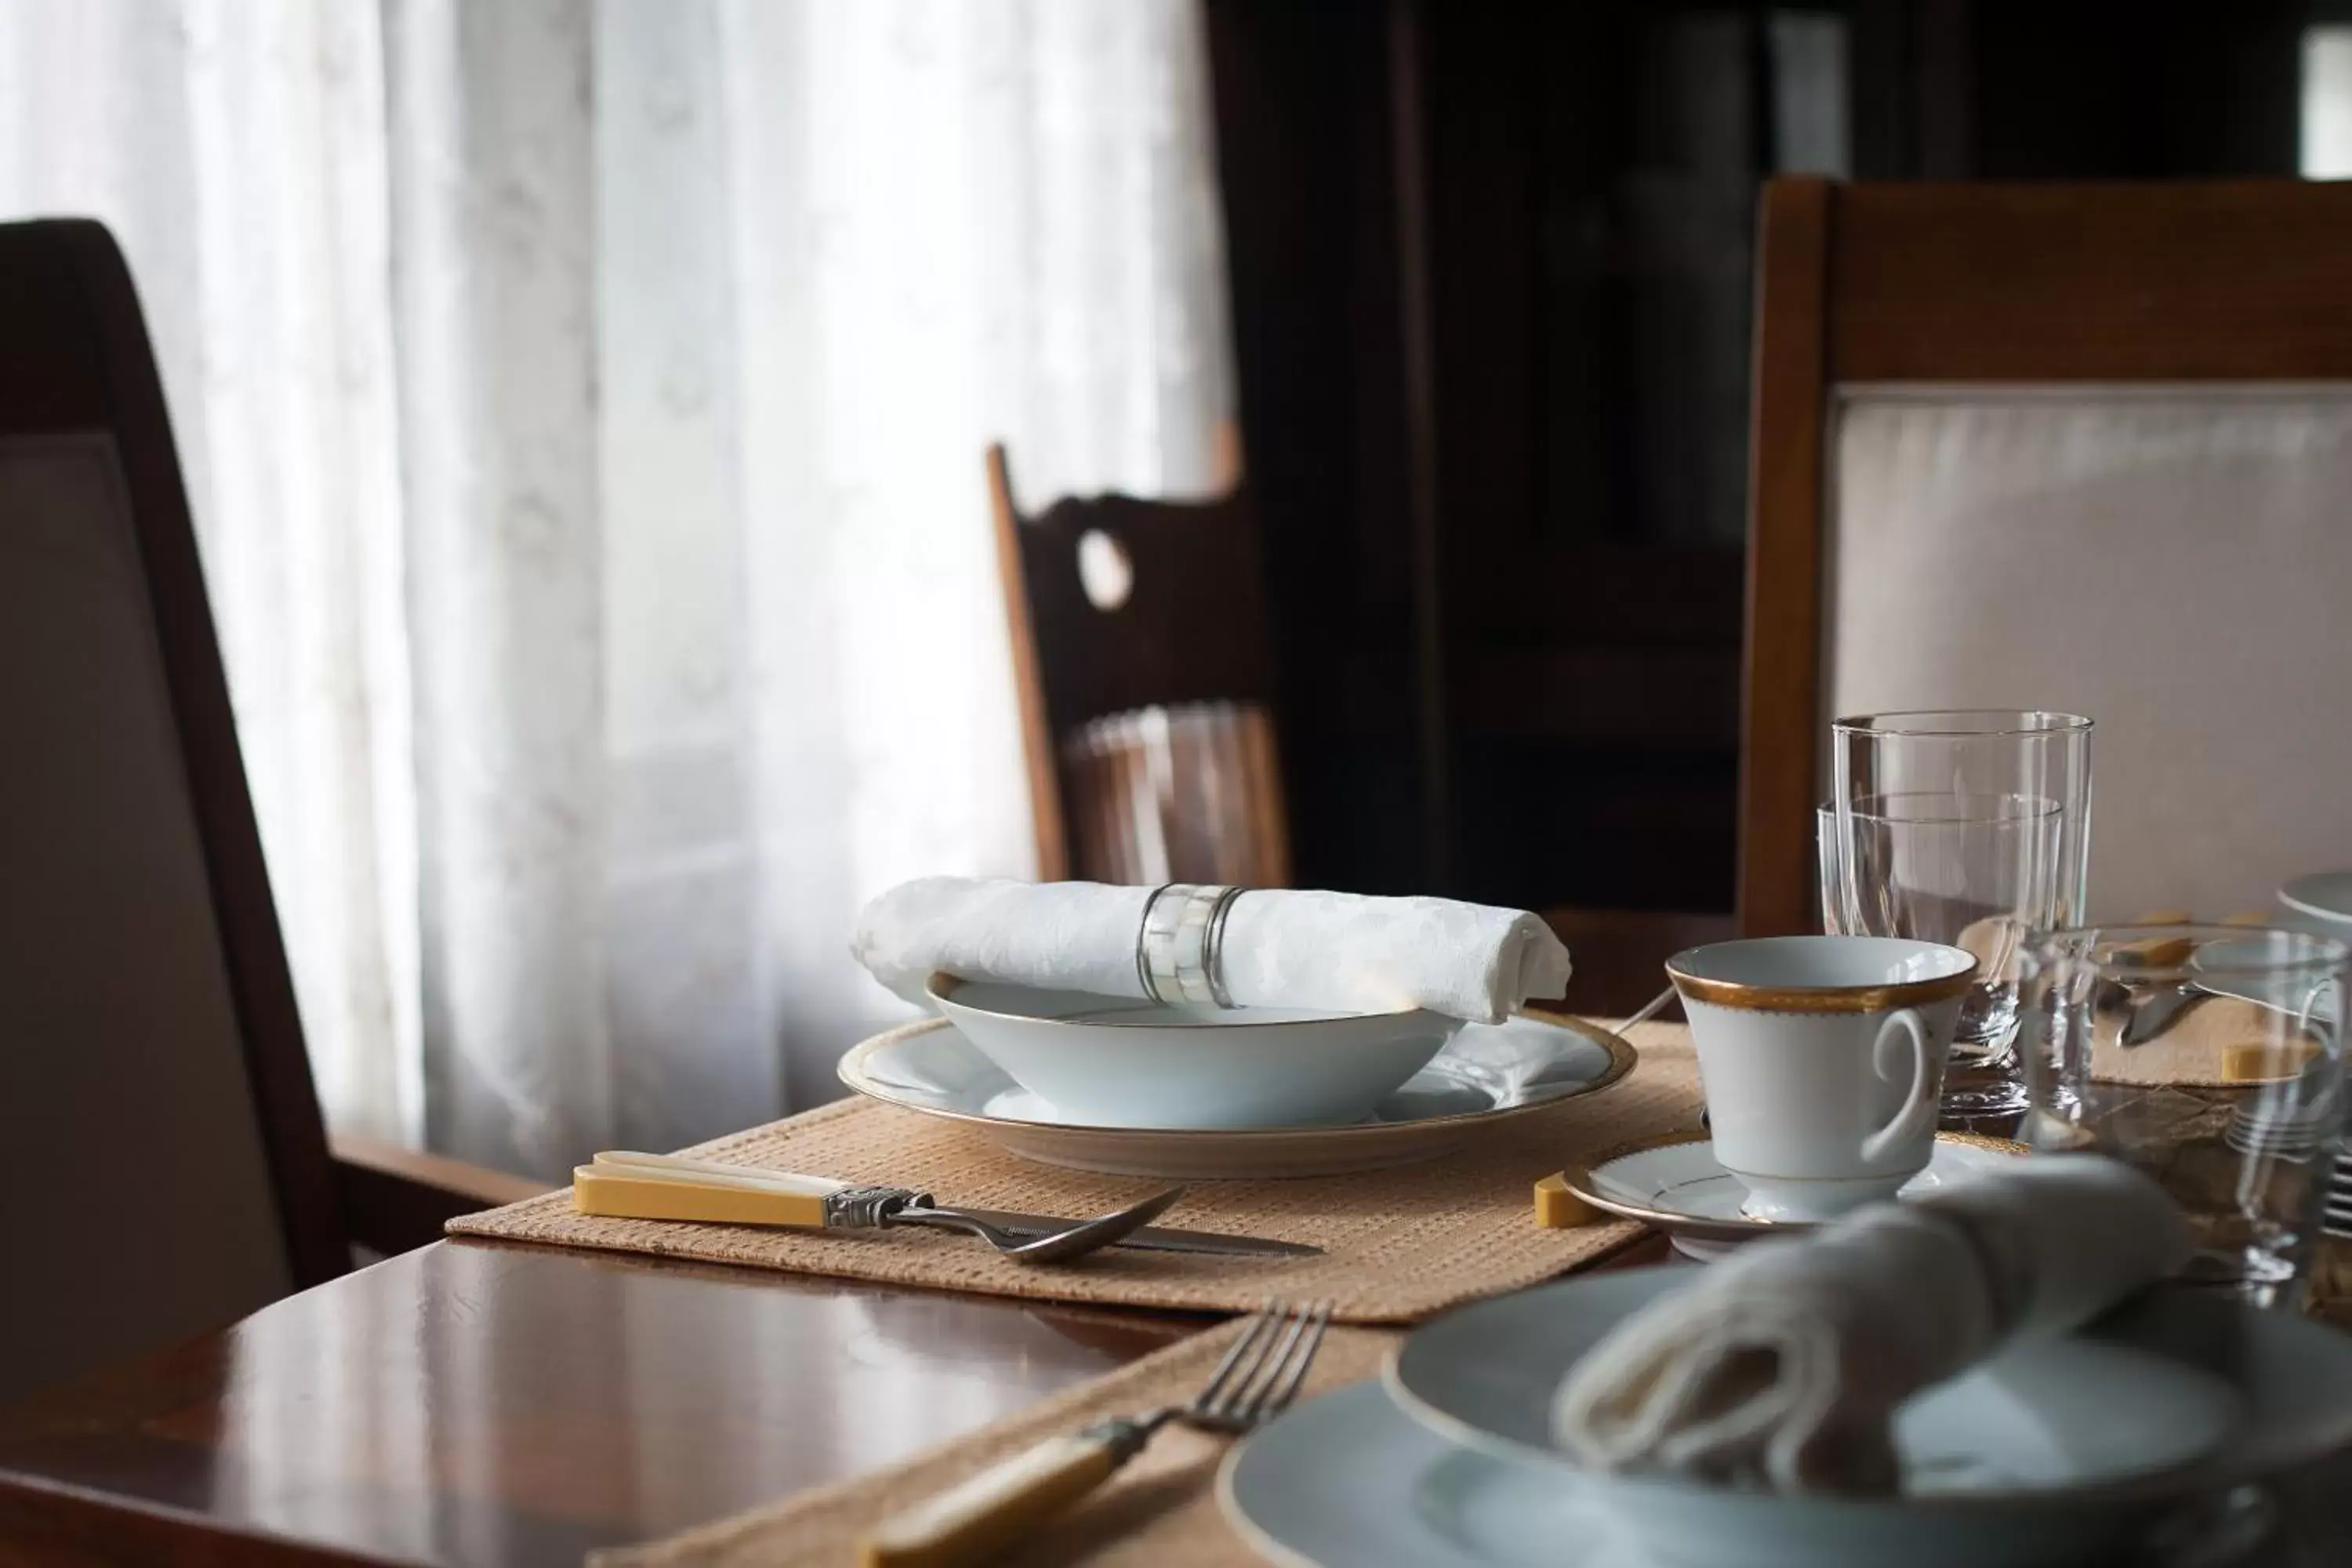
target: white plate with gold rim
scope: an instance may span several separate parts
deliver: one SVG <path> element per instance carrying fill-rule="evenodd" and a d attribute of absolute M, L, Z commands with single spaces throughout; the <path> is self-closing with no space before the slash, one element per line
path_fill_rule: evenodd
<path fill-rule="evenodd" d="M 862 1042 L 844 1055 L 837 1074 L 849 1089 L 886 1104 L 966 1124 L 1015 1155 L 1058 1166 L 1110 1173 L 1186 1180 L 1328 1175 L 1385 1168 L 1433 1159 L 1459 1148 L 1496 1123 L 1606 1089 L 1633 1069 L 1637 1053 L 1622 1037 L 1585 1020 L 1548 1013 L 1517 1016 L 1501 1025 L 1465 1025 L 1429 1064 L 1380 1104 L 1371 1119 L 1349 1124 L 1248 1130 L 1108 1127 L 1068 1117 L 1023 1089 L 944 1019 L 921 1020 Z"/>
<path fill-rule="evenodd" d="M 1740 1212 L 1748 1190 L 1717 1159 L 1705 1131 L 1679 1131 L 1620 1144 L 1564 1171 L 1563 1179 L 1570 1191 L 1595 1208 L 1643 1222 L 1669 1235 L 1678 1248 L 1701 1258 L 1718 1255 L 1725 1247 L 1765 1236 L 1796 1234 L 1813 1228 L 1815 1222 L 1753 1217 Z M 2027 1152 L 2024 1144 L 1971 1134 L 1938 1132 L 1927 1168 L 1904 1185 L 1897 1196 L 1915 1196 L 1988 1173 Z"/>

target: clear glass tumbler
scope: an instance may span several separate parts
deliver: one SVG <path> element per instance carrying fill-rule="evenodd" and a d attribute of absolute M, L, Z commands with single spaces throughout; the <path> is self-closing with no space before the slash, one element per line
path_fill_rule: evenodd
<path fill-rule="evenodd" d="M 2083 921 L 2089 845 L 2092 721 L 2079 716 L 2036 710 L 1933 710 L 1860 715 L 1836 721 L 1832 732 L 1832 797 L 1818 824 L 1825 930 L 1945 942 L 1976 952 L 1984 967 L 1954 1038 L 1942 1106 L 1946 1121 L 1965 1124 L 2018 1115 L 2028 1100 L 2015 1041 L 2018 954 L 2030 936 Z"/>
<path fill-rule="evenodd" d="M 1958 1119 L 2015 1114 L 2025 1107 L 2022 1076 L 2013 1069 L 2020 956 L 2025 942 L 2054 926 L 2060 810 L 2054 800 L 2021 795 L 1916 793 L 1858 798 L 1842 821 L 1832 805 L 1821 807 L 1817 822 L 1824 929 L 1833 934 L 1901 936 L 1959 946 L 1978 957 L 1979 967 L 1957 1024 L 1943 1099 L 1945 1115 Z"/>
<path fill-rule="evenodd" d="M 2024 956 L 2021 1034 L 2032 1105 L 2021 1134 L 2037 1148 L 2097 1150 L 2145 1169 L 2174 1195 L 2197 1229 L 2200 1248 L 2189 1277 L 2230 1288 L 2257 1305 L 2299 1306 L 2345 1125 L 2343 1020 L 2349 948 L 2337 939 L 2293 931 L 2210 925 L 2155 925 L 2060 931 L 2032 943 Z"/>

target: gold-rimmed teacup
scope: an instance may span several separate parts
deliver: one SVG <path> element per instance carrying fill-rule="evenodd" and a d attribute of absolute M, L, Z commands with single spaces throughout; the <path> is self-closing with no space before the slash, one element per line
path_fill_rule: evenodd
<path fill-rule="evenodd" d="M 1958 947 L 1902 938 L 1808 935 L 1739 940 L 1685 950 L 1665 965 L 1690 1019 L 1717 1160 L 1748 1190 L 1743 1212 L 1766 1218 L 1820 1220 L 1893 1194 L 1929 1163 L 1945 1062 L 1963 996 L 1979 967 L 1977 958 Z"/>

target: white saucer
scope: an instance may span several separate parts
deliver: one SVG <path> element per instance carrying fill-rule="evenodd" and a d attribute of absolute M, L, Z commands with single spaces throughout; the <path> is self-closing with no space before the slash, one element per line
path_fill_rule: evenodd
<path fill-rule="evenodd" d="M 1216 1496 L 1229 1523 L 1261 1556 L 1289 1568 L 1644 1568 L 1647 1561 L 1617 1542 L 1596 1509 L 1553 1473 L 1498 1458 L 1447 1441 L 1401 1411 L 1378 1382 L 1351 1385 L 1304 1402 L 1230 1450 L 1220 1470 Z"/>
<path fill-rule="evenodd" d="M 1895 1563 L 1916 1568 L 2109 1561 L 2170 1503 L 2310 1461 L 2352 1442 L 2352 1342 L 2315 1323 L 2182 1289 L 2151 1290 L 2081 1333 L 2023 1346 L 1916 1396 L 1897 1413 L 1895 1435 L 1908 1489 L 1902 1499 L 1785 1498 L 1663 1478 L 1580 1470 L 1549 1443 L 1551 1399 L 1565 1373 L 1616 1324 L 1691 1276 L 1668 1268 L 1592 1274 L 1471 1305 L 1416 1329 L 1391 1362 L 1385 1380 L 1402 1407 L 1441 1436 L 1505 1461 L 1549 1469 L 1562 1490 L 1574 1488 L 1647 1551 L 1670 1561 L 1785 1567 Z"/>
<path fill-rule="evenodd" d="M 1702 1258 L 1717 1256 L 1729 1246 L 1771 1234 L 1793 1234 L 1812 1228 L 1814 1222 L 1752 1217 L 1740 1212 L 1748 1190 L 1716 1160 L 1711 1142 L 1703 1131 L 1665 1134 L 1620 1145 L 1562 1173 L 1568 1188 L 1592 1206 L 1648 1224 L 1670 1236 L 1678 1249 Z M 2027 1151 L 2023 1144 L 1971 1134 L 1938 1132 L 1928 1168 L 1903 1187 L 1899 1195 L 1919 1195 L 1995 1170 Z"/>
<path fill-rule="evenodd" d="M 1607 1089 L 1633 1068 L 1637 1054 L 1622 1038 L 1585 1020 L 1549 1015 L 1516 1017 L 1501 1026 L 1465 1025 L 1430 1063 L 1377 1107 L 1372 1120 L 1348 1125 L 1256 1130 L 1113 1127 L 1066 1117 L 1018 1086 L 964 1037 L 942 1020 L 922 1020 L 860 1043 L 845 1055 L 837 1070 L 843 1082 L 860 1094 L 906 1110 L 965 1123 L 1013 1153 L 1046 1163 L 1097 1172 L 1189 1180 L 1324 1175 L 1378 1169 L 1438 1157 L 1462 1146 L 1498 1121 Z"/>

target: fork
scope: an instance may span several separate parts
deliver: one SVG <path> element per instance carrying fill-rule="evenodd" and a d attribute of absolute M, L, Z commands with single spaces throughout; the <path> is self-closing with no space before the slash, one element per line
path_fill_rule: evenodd
<path fill-rule="evenodd" d="M 1223 1435 L 1244 1435 L 1279 1415 L 1295 1399 L 1328 1326 L 1333 1307 L 1327 1301 L 1298 1307 L 1267 1301 L 1191 1401 L 1052 1437 L 886 1520 L 860 1543 L 860 1568 L 966 1568 L 990 1560 L 1098 1486 L 1136 1456 L 1162 1426 L 1174 1423 Z"/>

